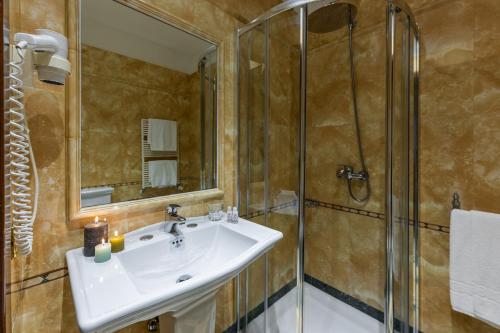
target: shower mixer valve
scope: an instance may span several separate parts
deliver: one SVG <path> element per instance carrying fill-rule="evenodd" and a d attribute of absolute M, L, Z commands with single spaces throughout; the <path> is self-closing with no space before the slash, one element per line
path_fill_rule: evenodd
<path fill-rule="evenodd" d="M 366 171 L 362 170 L 358 172 L 354 172 L 352 166 L 348 165 L 343 165 L 342 168 L 338 169 L 336 174 L 337 178 L 344 178 L 348 180 L 354 180 L 367 181 L 369 177 L 368 173 Z"/>

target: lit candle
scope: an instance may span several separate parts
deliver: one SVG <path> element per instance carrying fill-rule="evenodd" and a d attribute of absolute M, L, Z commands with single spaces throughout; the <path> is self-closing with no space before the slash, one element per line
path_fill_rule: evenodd
<path fill-rule="evenodd" d="M 108 226 L 107 222 L 98 221 L 100 219 L 96 216 L 94 221 L 84 226 L 84 248 L 83 250 L 84 256 L 90 257 L 95 255 L 95 246 L 100 243 L 101 239 L 108 240 Z"/>
<path fill-rule="evenodd" d="M 95 246 L 95 261 L 96 263 L 100 263 L 108 261 L 111 257 L 111 245 L 110 243 L 106 243 L 104 239 L 102 239 L 102 243 Z"/>
<path fill-rule="evenodd" d="M 114 233 L 113 237 L 110 238 L 111 248 L 111 252 L 115 253 L 124 250 L 124 246 L 125 246 L 124 242 L 125 238 L 124 235 L 118 235 L 118 231 L 115 230 Z"/>

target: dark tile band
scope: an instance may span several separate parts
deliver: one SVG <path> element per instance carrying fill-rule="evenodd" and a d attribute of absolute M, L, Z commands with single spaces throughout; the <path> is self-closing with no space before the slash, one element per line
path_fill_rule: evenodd
<path fill-rule="evenodd" d="M 25 279 L 7 284 L 7 294 L 11 294 L 15 293 L 38 286 L 43 284 L 57 280 L 68 276 L 68 271 L 67 267 L 61 268 L 42 273 Z"/>
<path fill-rule="evenodd" d="M 319 207 L 331 209 L 346 213 L 354 214 L 368 217 L 380 220 L 385 220 L 385 214 L 346 206 L 339 205 L 337 204 L 324 202 L 312 199 L 306 199 L 305 203 L 307 208 L 314 208 Z M 428 230 L 446 233 L 450 233 L 450 227 L 421 221 L 419 223 L 419 228 L 428 229 Z M 296 206 L 297 202 L 296 200 L 286 203 L 270 207 L 268 210 L 268 213 L 275 212 L 290 207 Z M 243 218 L 249 219 L 261 216 L 265 214 L 265 210 L 256 210 L 251 212 L 246 215 L 242 215 Z M 410 219 L 410 225 L 414 225 L 414 221 Z"/>
<path fill-rule="evenodd" d="M 327 208 L 343 212 L 364 216 L 370 217 L 375 219 L 384 220 L 385 218 L 385 214 L 377 212 L 373 212 L 356 208 L 329 203 L 323 202 L 316 200 L 310 199 L 306 199 L 306 205 L 309 207 L 320 207 Z M 427 223 L 429 222 L 419 221 L 419 228 L 421 228 L 445 233 L 449 233 L 450 231 L 449 227 L 437 224 Z M 414 221 L 410 219 L 410 225 L 414 225 Z"/>
<path fill-rule="evenodd" d="M 275 212 L 279 211 L 279 210 L 287 208 L 296 206 L 297 201 L 293 199 L 293 201 L 288 202 L 270 207 L 268 210 L 268 213 Z M 256 211 L 252 211 L 247 214 L 241 215 L 241 217 L 249 219 L 264 215 L 265 214 L 265 210 L 254 210 Z"/>
<path fill-rule="evenodd" d="M 129 186 L 140 185 L 141 183 L 141 181 L 133 181 L 129 182 L 115 183 L 105 184 L 101 184 L 93 186 L 89 186 L 85 188 L 90 188 L 109 187 L 114 187 L 125 186 Z"/>
<path fill-rule="evenodd" d="M 382 323 L 384 322 L 384 312 L 358 299 L 335 288 L 307 274 L 304 277 L 305 282 L 331 296 L 356 309 L 373 318 Z M 269 307 L 295 288 L 296 284 L 295 278 L 269 297 L 268 300 Z M 248 324 L 264 312 L 264 302 L 262 302 L 248 313 Z M 235 322 L 222 333 L 237 333 L 237 323 Z M 394 319 L 394 327 L 396 331 L 400 331 L 401 323 L 398 319 Z M 240 330 L 245 328 L 245 318 L 244 316 L 240 318 Z M 410 326 L 410 332 L 413 332 L 413 328 Z"/>
<path fill-rule="evenodd" d="M 294 279 L 286 284 L 281 288 L 270 296 L 268 298 L 268 307 L 270 307 L 296 287 L 296 280 Z M 248 312 L 248 324 L 255 319 L 264 312 L 264 302 L 262 302 L 253 309 Z M 235 322 L 222 333 L 233 333 L 237 332 L 237 323 Z M 240 330 L 245 328 L 245 318 L 244 316 L 240 318 Z"/>
<path fill-rule="evenodd" d="M 335 298 L 349 305 L 371 317 L 384 324 L 384 312 L 356 298 L 333 287 L 320 280 L 313 277 L 311 275 L 305 274 L 304 279 L 307 283 Z M 396 317 L 394 320 L 394 327 L 395 331 L 401 331 L 401 322 Z M 413 332 L 413 328 L 411 326 L 409 332 Z"/>

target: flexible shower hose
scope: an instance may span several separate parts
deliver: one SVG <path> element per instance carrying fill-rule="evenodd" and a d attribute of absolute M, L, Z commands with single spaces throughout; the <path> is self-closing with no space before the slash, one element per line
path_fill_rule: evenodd
<path fill-rule="evenodd" d="M 352 16 L 350 16 L 349 31 L 349 57 L 350 63 L 351 85 L 351 89 L 352 93 L 354 114 L 358 149 L 361 165 L 362 172 L 366 175 L 366 187 L 367 185 L 366 193 L 363 197 L 359 198 L 353 193 L 352 188 L 352 182 L 349 178 L 347 182 L 350 196 L 357 202 L 362 203 L 368 200 L 371 194 L 371 188 L 370 183 L 369 174 L 367 170 L 364 157 L 361 136 L 361 130 L 359 122 L 357 99 L 356 86 L 355 73 L 353 49 L 353 30 L 355 25 L 353 21 Z"/>

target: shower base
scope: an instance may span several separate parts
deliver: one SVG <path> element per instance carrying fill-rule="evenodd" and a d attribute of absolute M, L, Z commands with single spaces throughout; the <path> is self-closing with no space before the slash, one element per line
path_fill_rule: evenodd
<path fill-rule="evenodd" d="M 377 320 L 305 282 L 304 291 L 304 333 L 382 333 L 384 328 L 382 323 Z M 296 289 L 294 288 L 270 307 L 268 311 L 268 324 L 270 333 L 291 333 L 295 332 L 295 319 Z M 248 333 L 263 333 L 264 315 L 262 314 L 249 323 L 248 329 Z"/>

